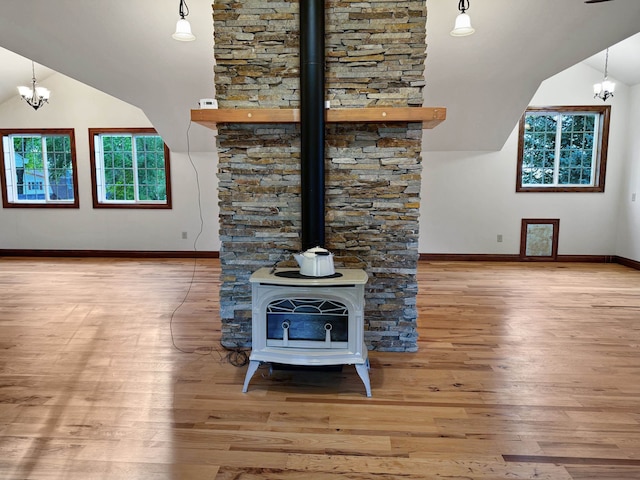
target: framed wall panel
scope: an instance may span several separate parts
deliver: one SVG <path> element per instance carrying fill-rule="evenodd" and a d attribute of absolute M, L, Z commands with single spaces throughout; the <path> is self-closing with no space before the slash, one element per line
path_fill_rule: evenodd
<path fill-rule="evenodd" d="M 556 261 L 558 252 L 559 224 L 560 219 L 522 219 L 521 236 L 520 257 L 522 260 L 545 261 Z"/>

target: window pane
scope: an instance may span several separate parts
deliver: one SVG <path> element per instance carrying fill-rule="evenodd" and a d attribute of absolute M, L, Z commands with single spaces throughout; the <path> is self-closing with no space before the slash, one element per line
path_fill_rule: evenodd
<path fill-rule="evenodd" d="M 71 157 L 70 144 L 69 140 L 67 136 L 55 136 L 46 138 L 48 181 L 48 194 L 50 200 L 74 200 L 73 181 L 73 166 Z"/>
<path fill-rule="evenodd" d="M 14 137 L 14 147 L 16 170 L 16 181 L 18 196 L 18 200 L 35 201 L 45 201 L 45 196 L 44 165 L 43 161 L 42 140 L 41 136 L 26 136 L 22 137 Z"/>
<path fill-rule="evenodd" d="M 139 188 L 139 199 L 142 201 L 166 201 L 166 182 L 164 172 L 165 168 L 164 163 L 164 144 L 161 138 L 156 135 L 142 136 L 136 136 L 136 147 Z"/>
<path fill-rule="evenodd" d="M 572 115 L 563 115 L 562 118 L 561 125 L 561 129 L 563 133 L 567 132 L 571 132 L 573 129 L 574 121 L 575 117 Z"/>
<path fill-rule="evenodd" d="M 106 200 L 117 201 L 131 201 L 136 199 L 132 196 L 129 196 L 127 187 L 133 184 L 133 155 L 131 150 L 132 140 L 130 136 L 116 135 L 110 136 L 104 134 L 101 138 L 103 149 L 104 175 L 105 183 L 104 187 Z"/>
<path fill-rule="evenodd" d="M 609 107 L 589 107 L 557 107 L 557 113 L 549 113 L 554 108 L 536 109 L 532 107 L 523 118 L 522 138 L 520 138 L 519 167 L 521 174 L 518 187 L 529 186 L 559 187 L 564 186 L 576 187 L 595 186 L 592 179 L 596 179 L 595 171 L 598 167 L 598 163 L 594 161 L 600 152 L 598 143 L 602 140 L 599 129 L 602 122 L 601 117 L 606 118 L 607 128 Z M 604 187 L 603 183 L 597 187 Z"/>
<path fill-rule="evenodd" d="M 572 184 L 580 184 L 581 173 L 581 169 L 570 169 L 569 176 L 569 183 Z"/>
<path fill-rule="evenodd" d="M 128 184 L 125 189 L 125 199 L 131 201 L 135 200 L 135 189 L 133 185 L 132 184 Z"/>
<path fill-rule="evenodd" d="M 553 170 L 555 162 L 555 152 L 550 150 L 544 150 L 546 151 L 542 152 L 544 159 L 544 168 L 549 169 Z"/>
<path fill-rule="evenodd" d="M 555 116 L 551 115 L 528 115 L 525 119 L 524 147 L 522 169 L 522 177 L 521 181 L 523 185 L 543 185 L 553 182 L 553 168 L 555 156 L 556 130 L 557 121 Z"/>
<path fill-rule="evenodd" d="M 595 115 L 590 115 L 583 114 L 579 115 L 567 115 L 563 116 L 563 125 L 562 142 L 564 149 L 561 157 L 568 159 L 560 164 L 559 179 L 558 183 L 562 185 L 590 185 L 592 176 L 591 173 L 591 159 L 593 155 L 593 146 L 594 131 L 586 130 L 590 126 L 592 129 L 595 124 Z M 588 158 L 589 160 L 587 164 L 582 163 Z"/>

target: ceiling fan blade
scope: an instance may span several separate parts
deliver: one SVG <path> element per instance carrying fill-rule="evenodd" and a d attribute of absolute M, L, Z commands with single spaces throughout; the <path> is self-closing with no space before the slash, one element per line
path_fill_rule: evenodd
<path fill-rule="evenodd" d="M 613 1 L 611 0 L 585 0 L 585 2 L 583 3 L 590 4 L 601 3 L 609 1 Z"/>

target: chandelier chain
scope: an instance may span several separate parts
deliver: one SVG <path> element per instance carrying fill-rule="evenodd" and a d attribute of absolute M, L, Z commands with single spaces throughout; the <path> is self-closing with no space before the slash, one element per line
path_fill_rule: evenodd
<path fill-rule="evenodd" d="M 179 9 L 179 14 L 181 19 L 184 19 L 186 15 L 187 17 L 189 14 L 189 9 L 187 5 L 185 0 L 180 0 Z"/>
<path fill-rule="evenodd" d="M 458 9 L 459 9 L 461 13 L 465 13 L 468 8 L 469 10 L 469 0 L 459 0 Z"/>

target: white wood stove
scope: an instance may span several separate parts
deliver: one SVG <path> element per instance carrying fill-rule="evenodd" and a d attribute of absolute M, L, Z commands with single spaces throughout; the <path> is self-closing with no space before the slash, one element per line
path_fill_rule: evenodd
<path fill-rule="evenodd" d="M 243 388 L 245 393 L 253 375 L 262 363 L 272 363 L 307 366 L 354 365 L 365 387 L 367 397 L 371 396 L 368 353 L 364 340 L 364 287 L 368 279 L 367 272 L 359 269 L 336 269 L 335 275 L 324 277 L 313 277 L 301 276 L 298 270 L 262 268 L 254 273 L 250 279 L 252 286 L 252 350 Z"/>

